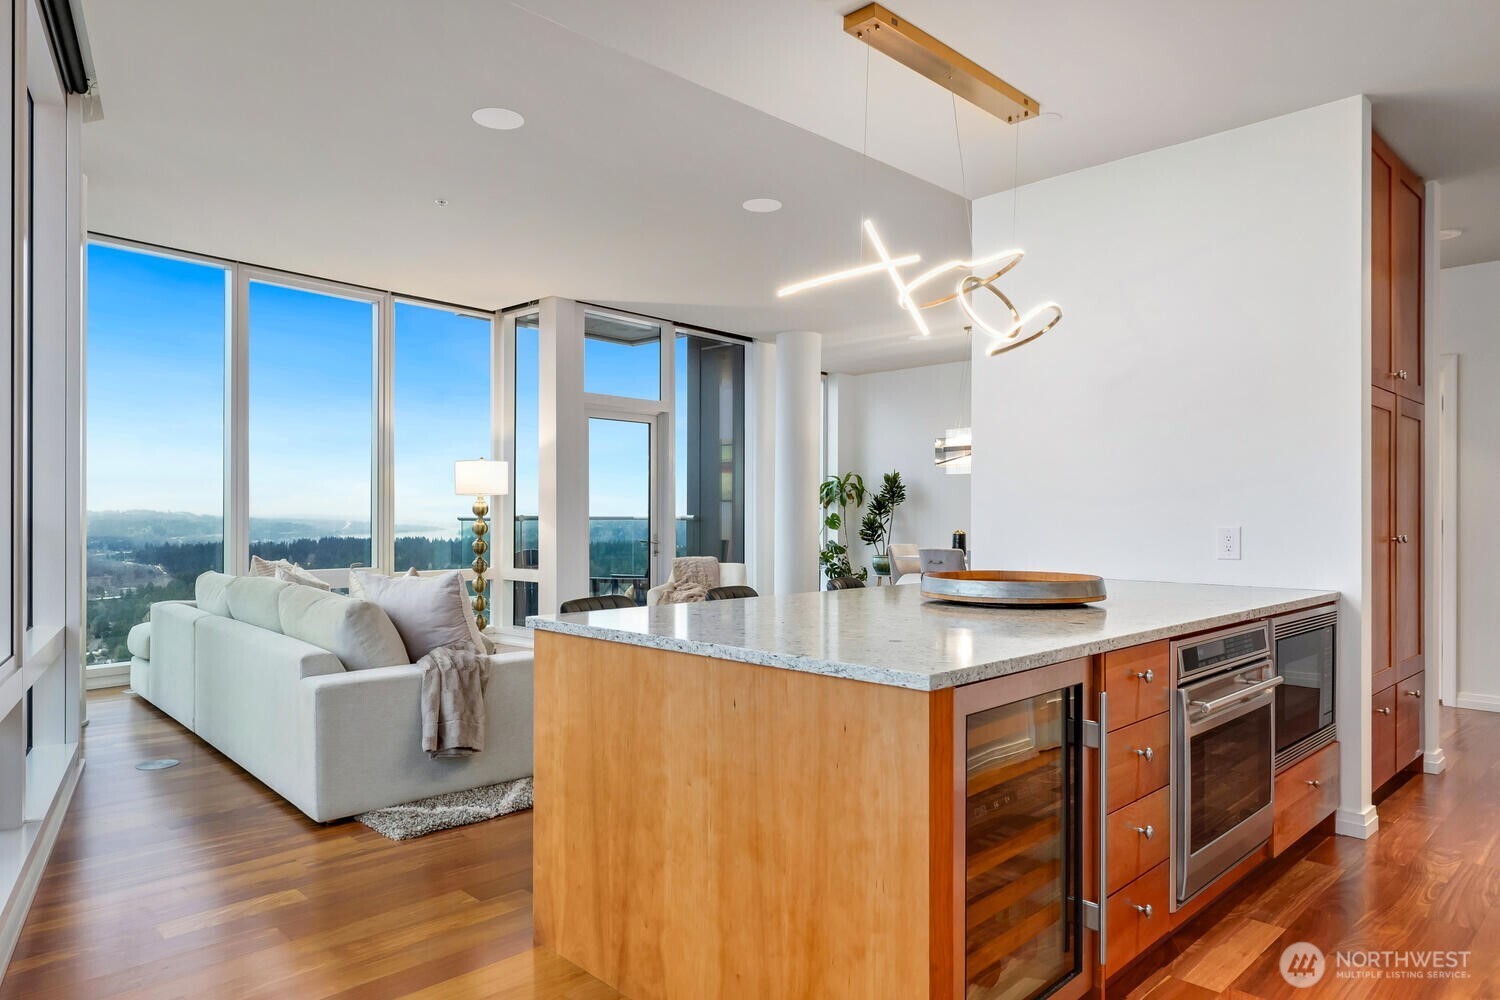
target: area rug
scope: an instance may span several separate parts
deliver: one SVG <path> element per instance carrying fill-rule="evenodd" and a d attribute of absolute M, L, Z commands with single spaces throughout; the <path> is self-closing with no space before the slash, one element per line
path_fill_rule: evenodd
<path fill-rule="evenodd" d="M 374 810 L 358 815 L 354 818 L 387 838 L 398 841 L 408 840 L 439 831 L 479 822 L 531 808 L 533 804 L 533 778 L 528 776 L 507 782 L 466 790 L 441 794 L 401 805 Z"/>

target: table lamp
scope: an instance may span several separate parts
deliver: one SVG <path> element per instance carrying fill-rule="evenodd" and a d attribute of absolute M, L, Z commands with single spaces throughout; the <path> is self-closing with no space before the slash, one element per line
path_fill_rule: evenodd
<path fill-rule="evenodd" d="M 489 511 L 488 497 L 506 495 L 509 489 L 509 470 L 507 462 L 478 459 L 456 461 L 454 469 L 455 495 L 476 497 L 472 509 L 475 519 L 471 529 L 475 537 L 471 547 L 476 555 L 472 565 L 475 575 L 473 583 L 474 593 L 472 603 L 478 627 L 484 631 L 488 623 L 485 593 L 486 583 L 485 574 L 490 565 L 486 562 L 488 524 L 485 519 Z"/>

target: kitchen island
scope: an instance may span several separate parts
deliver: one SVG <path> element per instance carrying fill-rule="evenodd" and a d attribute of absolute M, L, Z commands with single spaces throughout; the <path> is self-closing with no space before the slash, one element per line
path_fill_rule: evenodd
<path fill-rule="evenodd" d="M 1083 994 L 1095 989 L 1171 924 L 1165 894 L 1167 835 L 1106 847 L 1105 820 L 1165 805 L 1170 741 L 1166 739 L 1170 639 L 1336 602 L 1328 592 L 1107 581 L 1109 600 L 1082 608 L 988 609 L 928 602 L 911 586 L 600 612 L 531 620 L 537 631 L 534 891 L 536 940 L 631 997 L 972 997 Z M 1113 753 L 1086 734 L 1117 729 L 1098 725 L 1106 689 L 1121 738 L 1155 732 L 1157 748 L 1118 741 Z"/>

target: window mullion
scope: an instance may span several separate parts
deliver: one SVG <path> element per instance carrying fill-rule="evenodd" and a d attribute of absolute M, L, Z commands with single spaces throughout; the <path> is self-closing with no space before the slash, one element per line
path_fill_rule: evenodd
<path fill-rule="evenodd" d="M 234 264 L 230 270 L 228 341 L 225 356 L 224 469 L 224 571 L 236 575 L 249 573 L 249 318 L 248 275 L 240 264 Z"/>

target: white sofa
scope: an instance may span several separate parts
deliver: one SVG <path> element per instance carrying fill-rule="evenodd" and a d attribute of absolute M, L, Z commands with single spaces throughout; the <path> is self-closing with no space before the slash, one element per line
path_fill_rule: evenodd
<path fill-rule="evenodd" d="M 533 652 L 505 647 L 491 656 L 492 669 L 486 692 L 486 747 L 469 757 L 432 759 L 421 748 L 420 668 L 410 663 L 389 619 L 379 613 L 390 633 L 361 637 L 364 648 L 351 648 L 347 623 L 355 600 L 265 578 L 235 578 L 213 573 L 200 576 L 196 601 L 153 604 L 148 621 L 130 632 L 131 684 L 134 691 L 201 737 L 316 821 L 325 822 L 445 792 L 480 787 L 532 774 L 533 746 Z M 362 669 L 348 669 L 341 657 L 306 638 L 320 638 Z M 289 586 L 301 592 L 282 595 Z"/>
<path fill-rule="evenodd" d="M 748 583 L 746 565 L 742 563 L 734 563 L 720 562 L 719 567 L 720 579 L 719 586 L 744 585 Z M 659 605 L 661 596 L 669 586 L 670 581 L 649 589 L 647 595 L 647 607 Z"/>

